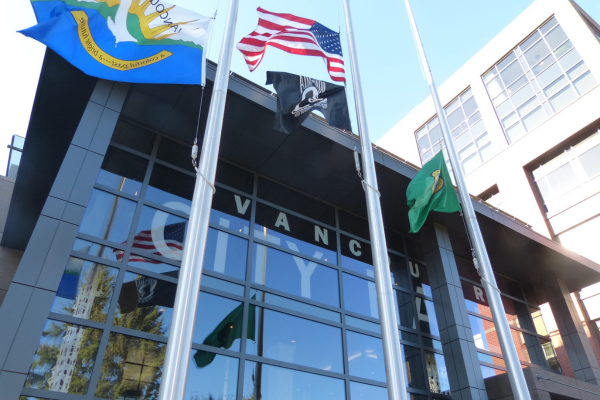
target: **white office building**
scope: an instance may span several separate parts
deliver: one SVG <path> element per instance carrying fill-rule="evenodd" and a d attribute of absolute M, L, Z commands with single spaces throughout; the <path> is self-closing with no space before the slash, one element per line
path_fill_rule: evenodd
<path fill-rule="evenodd" d="M 600 26 L 572 0 L 537 0 L 438 88 L 470 192 L 476 196 L 522 221 L 532 229 L 560 243 L 567 248 L 596 262 L 600 262 L 598 241 L 600 229 L 600 70 Z M 443 147 L 442 133 L 431 96 L 415 108 L 376 144 L 420 167 Z M 580 293 L 589 315 L 583 315 L 590 325 L 600 325 L 600 288 L 591 287 Z"/>

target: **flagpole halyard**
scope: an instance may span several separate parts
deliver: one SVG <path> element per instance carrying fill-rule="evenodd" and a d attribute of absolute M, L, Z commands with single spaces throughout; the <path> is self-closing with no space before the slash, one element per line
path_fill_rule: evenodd
<path fill-rule="evenodd" d="M 191 352 L 195 316 L 198 302 L 211 206 L 214 188 L 211 183 L 215 178 L 229 77 L 239 0 L 230 0 L 224 37 L 221 48 L 202 148 L 188 225 L 188 230 L 181 264 L 170 332 L 168 340 L 158 400 L 184 400 L 188 368 Z"/>
<path fill-rule="evenodd" d="M 380 320 L 389 400 L 407 400 L 404 363 L 400 346 L 398 327 L 395 310 L 395 299 L 390 276 L 389 263 L 382 216 L 373 155 L 367 121 L 360 74 L 357 58 L 349 0 L 344 0 L 344 7 L 353 82 L 354 94 L 358 120 L 364 179 L 364 188 L 366 197 L 369 227 L 373 258 L 373 262 Z"/>
<path fill-rule="evenodd" d="M 409 0 L 405 0 L 407 10 L 422 69 L 428 82 L 442 131 L 444 140 L 451 163 L 468 229 L 468 234 L 472 240 L 476 257 L 474 261 L 475 265 L 479 264 L 478 270 L 482 278 L 482 283 L 485 288 L 500 344 L 507 368 L 507 372 L 515 400 L 531 400 L 516 348 L 512 338 L 511 332 L 502 301 L 496 282 L 484 241 L 474 211 L 464 177 L 462 166 L 459 161 L 446 117 L 433 78 L 424 50 L 412 11 Z"/>

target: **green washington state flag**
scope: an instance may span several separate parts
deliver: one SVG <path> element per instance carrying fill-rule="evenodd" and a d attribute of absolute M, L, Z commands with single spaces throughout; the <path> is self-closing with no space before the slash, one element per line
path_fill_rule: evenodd
<path fill-rule="evenodd" d="M 242 303 L 223 319 L 219 325 L 215 328 L 213 332 L 206 337 L 203 344 L 215 347 L 229 349 L 236 339 L 241 339 L 242 335 L 243 313 L 243 308 L 244 304 Z M 197 368 L 203 368 L 209 365 L 214 359 L 217 354 L 199 350 L 198 349 L 193 357 Z M 251 304 L 249 310 L 247 334 L 247 338 L 251 340 L 255 340 L 255 320 L 256 306 Z"/>
<path fill-rule="evenodd" d="M 408 213 L 410 225 L 410 233 L 418 232 L 424 223 L 430 211 L 435 211 L 449 213 L 462 210 L 448 172 L 442 151 L 440 151 L 432 159 L 425 164 L 410 183 L 407 189 L 407 204 L 410 208 Z"/>

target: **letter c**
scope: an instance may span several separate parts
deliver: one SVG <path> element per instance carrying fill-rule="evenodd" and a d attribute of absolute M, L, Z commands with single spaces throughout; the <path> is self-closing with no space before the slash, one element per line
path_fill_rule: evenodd
<path fill-rule="evenodd" d="M 359 242 L 355 240 L 351 240 L 349 243 L 349 247 L 352 254 L 356 256 L 359 256 L 363 253 L 359 250 L 361 247 L 361 246 Z"/>

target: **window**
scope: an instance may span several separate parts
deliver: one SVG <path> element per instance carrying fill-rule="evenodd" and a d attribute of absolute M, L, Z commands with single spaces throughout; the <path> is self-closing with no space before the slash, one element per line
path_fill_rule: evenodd
<path fill-rule="evenodd" d="M 600 180 L 596 179 L 600 174 L 600 133 L 597 132 L 574 146 L 568 147 L 559 155 L 533 170 L 533 177 L 548 213 L 553 214 L 600 191 Z"/>
<path fill-rule="evenodd" d="M 597 84 L 589 69 L 554 17 L 541 27 L 483 76 L 484 82 L 508 141 L 512 143 L 528 132 L 534 129 L 547 119 L 567 106 L 574 100 L 588 91 Z"/>
<path fill-rule="evenodd" d="M 455 146 L 465 174 L 469 174 L 477 167 L 488 160 L 494 154 L 493 145 L 481 117 L 477 103 L 470 88 L 445 107 L 445 111 Z M 436 117 L 415 133 L 421 158 L 423 164 L 433 157 L 440 149 L 444 148 L 442 130 L 437 117 Z M 448 155 L 444 153 L 445 158 L 448 163 Z"/>
<path fill-rule="evenodd" d="M 217 190 L 212 202 L 185 398 L 271 398 L 345 400 L 352 393 L 353 399 L 388 398 L 369 230 L 366 219 L 221 161 L 215 178 Z M 171 322 L 195 176 L 189 167 L 189 147 L 177 141 L 121 121 L 118 125 L 74 243 L 61 268 L 61 283 L 27 381 L 28 390 L 53 390 L 53 398 L 64 400 L 65 392 L 107 399 L 152 399 L 158 395 Z M 401 340 L 408 369 L 407 389 L 412 399 L 425 400 L 447 392 L 443 354 L 429 280 L 420 242 L 386 228 L 390 274 L 393 285 Z"/>
<path fill-rule="evenodd" d="M 561 371 L 560 366 L 538 308 L 526 303 L 520 285 L 501 276 L 496 276 L 498 287 L 502 293 L 502 300 L 508 322 L 511 327 L 511 334 L 519 359 L 524 365 L 533 364 Z M 479 350 L 478 355 L 481 365 L 484 378 L 505 373 L 505 366 L 498 335 L 492 317 L 485 290 L 479 284 L 475 284 L 466 280 L 480 281 L 469 272 L 474 268 L 471 263 L 457 258 L 462 289 L 475 345 Z"/>

